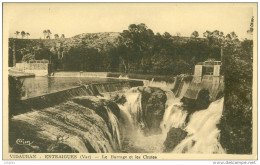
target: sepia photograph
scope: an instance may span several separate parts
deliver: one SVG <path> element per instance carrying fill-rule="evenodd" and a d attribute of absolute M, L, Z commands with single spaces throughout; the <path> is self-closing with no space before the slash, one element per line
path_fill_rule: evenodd
<path fill-rule="evenodd" d="M 3 160 L 151 160 L 188 160 L 193 159 L 206 160 L 228 160 L 232 159 L 257 160 L 257 23 L 257 3 L 106 3 L 13 3 L 3 2 L 3 9 L 3 141 Z"/>

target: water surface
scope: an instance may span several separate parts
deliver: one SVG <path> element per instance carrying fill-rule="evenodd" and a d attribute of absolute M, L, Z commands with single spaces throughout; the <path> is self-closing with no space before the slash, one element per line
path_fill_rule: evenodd
<path fill-rule="evenodd" d="M 111 82 L 124 81 L 124 80 L 115 79 L 107 78 L 87 77 L 34 77 L 30 78 L 26 78 L 20 79 L 23 83 L 23 95 L 22 99 L 24 99 L 42 95 L 59 91 L 82 85 L 93 83 L 107 82 Z"/>

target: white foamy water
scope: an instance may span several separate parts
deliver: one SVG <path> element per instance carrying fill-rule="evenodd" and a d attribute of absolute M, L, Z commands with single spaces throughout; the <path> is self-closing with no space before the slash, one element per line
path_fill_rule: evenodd
<path fill-rule="evenodd" d="M 34 140 L 35 142 L 31 147 L 37 148 L 37 140 L 45 140 L 52 141 L 52 144 L 47 147 L 47 152 L 58 152 L 57 147 L 62 144 L 69 146 L 72 150 L 83 153 L 92 152 L 106 153 L 107 152 L 118 152 L 121 146 L 120 143 L 120 138 L 118 121 L 116 117 L 112 112 L 109 107 L 105 107 L 107 111 L 108 115 L 108 122 L 99 115 L 96 111 L 75 103 L 75 102 L 70 101 L 59 105 L 60 106 L 51 107 L 38 111 L 31 112 L 20 115 L 14 117 L 13 120 L 22 122 L 25 124 L 30 124 L 37 128 L 35 134 Z M 31 131 L 35 131 L 33 127 Z"/>
<path fill-rule="evenodd" d="M 174 153 L 206 153 L 210 154 L 215 153 L 226 153 L 221 146 L 218 139 L 220 131 L 216 126 L 220 119 L 222 113 L 223 107 L 223 102 L 224 98 L 211 103 L 207 109 L 203 110 L 197 111 L 190 116 L 190 121 L 186 124 L 187 112 L 183 108 L 179 98 L 175 97 L 173 92 L 167 89 L 165 85 L 162 89 L 166 92 L 167 98 L 165 105 L 165 110 L 162 122 L 161 122 L 160 126 L 162 133 L 157 135 L 145 136 L 142 131 L 142 113 L 141 94 L 135 87 L 126 93 L 126 97 L 127 101 L 124 106 L 120 106 L 121 112 L 133 129 L 129 130 L 128 135 L 129 140 L 130 138 L 130 145 L 136 147 L 144 148 L 146 152 L 163 152 L 163 144 L 167 136 L 167 134 L 172 127 L 180 128 L 188 132 L 187 137 L 180 142 L 173 150 Z"/>
<path fill-rule="evenodd" d="M 221 99 L 211 103 L 209 107 L 207 109 L 196 112 L 192 115 L 190 121 L 185 129 L 188 133 L 188 136 L 178 145 L 177 145 L 173 151 L 175 153 L 209 153 L 207 154 L 216 153 L 225 153 L 224 149 L 221 146 L 219 142 L 219 138 L 220 130 L 215 126 L 218 124 L 221 117 L 222 112 L 223 108 L 223 104 L 224 98 Z"/>
<path fill-rule="evenodd" d="M 121 115 L 126 123 L 127 127 L 127 131 L 123 134 L 130 140 L 130 145 L 135 147 L 144 149 L 147 152 L 163 152 L 163 142 L 165 141 L 168 131 L 173 127 L 179 128 L 183 128 L 185 124 L 185 120 L 188 112 L 182 110 L 181 105 L 180 99 L 175 97 L 172 91 L 166 89 L 167 100 L 165 104 L 166 111 L 165 111 L 163 119 L 160 125 L 162 132 L 161 134 L 145 136 L 142 130 L 144 126 L 142 113 L 141 94 L 136 88 L 133 88 L 125 94 L 127 102 L 123 106 L 119 105 L 121 111 Z"/>
<path fill-rule="evenodd" d="M 187 116 L 187 112 L 183 110 L 182 105 L 179 98 L 175 98 L 175 97 L 172 91 L 166 91 L 167 99 L 165 107 L 166 107 L 163 119 L 160 125 L 160 127 L 162 130 L 162 134 L 166 137 L 167 134 L 171 127 L 179 128 L 183 128 L 185 125 L 185 121 Z"/>
<path fill-rule="evenodd" d="M 137 88 L 133 88 L 127 92 L 125 94 L 127 102 L 123 105 L 118 105 L 121 110 L 121 117 L 123 117 L 125 122 L 124 124 L 125 124 L 124 128 L 128 130 L 124 130 L 124 136 L 128 141 L 128 146 L 137 150 L 141 150 L 144 152 L 160 152 L 162 151 L 163 143 L 164 138 L 160 135 L 145 136 L 142 130 L 143 130 L 144 127 L 142 107 L 141 100 L 141 95 L 140 91 L 137 90 Z"/>
<path fill-rule="evenodd" d="M 119 134 L 119 123 L 117 118 L 107 106 L 104 107 L 107 109 L 108 115 L 110 122 L 110 123 L 112 127 L 112 135 L 114 136 L 111 136 L 111 140 L 113 143 L 113 147 L 115 148 L 119 147 L 117 148 L 121 149 L 120 132 Z"/>
<path fill-rule="evenodd" d="M 144 86 L 157 87 L 158 87 L 164 90 L 169 90 L 174 88 L 176 81 L 173 82 L 175 83 L 168 83 L 164 81 L 155 81 L 152 79 L 151 81 L 148 80 L 144 80 L 144 82 L 143 80 Z"/>

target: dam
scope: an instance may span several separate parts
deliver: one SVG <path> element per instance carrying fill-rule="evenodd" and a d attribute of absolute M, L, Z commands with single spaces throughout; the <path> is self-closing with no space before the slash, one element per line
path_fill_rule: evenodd
<path fill-rule="evenodd" d="M 41 78 L 35 81 L 28 81 L 29 78 L 23 80 L 25 92 L 20 102 L 20 106 L 19 111 L 13 112 L 10 119 L 9 136 L 9 153 L 16 153 L 129 153 L 207 153 L 211 154 L 220 153 L 225 153 L 219 142 L 219 135 L 220 131 L 217 126 L 221 116 L 223 108 L 223 77 L 210 75 L 201 77 L 201 81 L 198 83 L 198 77 L 190 76 L 176 76 L 174 82 L 163 82 L 144 80 L 93 78 L 83 78 L 79 79 L 59 76 L 55 77 Z M 30 145 L 21 145 L 17 144 L 17 139 L 23 139 L 34 143 Z M 201 106 L 201 101 L 206 99 Z"/>

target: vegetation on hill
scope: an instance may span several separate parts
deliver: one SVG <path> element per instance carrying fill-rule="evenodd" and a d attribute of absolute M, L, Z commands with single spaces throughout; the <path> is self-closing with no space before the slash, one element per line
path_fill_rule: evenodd
<path fill-rule="evenodd" d="M 130 24 L 128 28 L 121 33 L 114 32 L 96 33 L 85 33 L 69 38 L 60 37 L 55 33 L 55 39 L 9 39 L 9 66 L 12 66 L 14 50 L 15 50 L 16 61 L 20 63 L 25 55 L 24 61 L 28 61 L 31 59 L 48 59 L 55 66 L 53 68 L 74 71 L 106 71 L 115 72 L 153 74 L 167 75 L 192 74 L 194 66 L 196 63 L 210 59 L 220 60 L 221 40 L 234 40 L 239 42 L 234 32 L 226 35 L 216 29 L 214 32 L 207 31 L 203 34 L 204 38 L 198 38 L 199 35 L 197 31 L 192 32 L 191 37 L 172 36 L 167 32 L 163 33 L 165 34 L 155 33 L 144 24 Z M 46 37 L 52 33 L 45 32 Z M 15 49 L 13 49 L 14 45 L 15 43 Z"/>
<path fill-rule="evenodd" d="M 227 153 L 238 154 L 252 154 L 252 92 L 253 56 L 253 42 L 250 40 L 245 40 L 240 45 L 236 45 L 228 44 L 227 47 L 230 53 L 224 56 L 224 63 L 223 68 L 225 77 L 225 85 L 224 98 L 225 96 L 223 115 L 219 127 L 221 131 L 220 141 L 222 146 L 227 150 Z"/>

